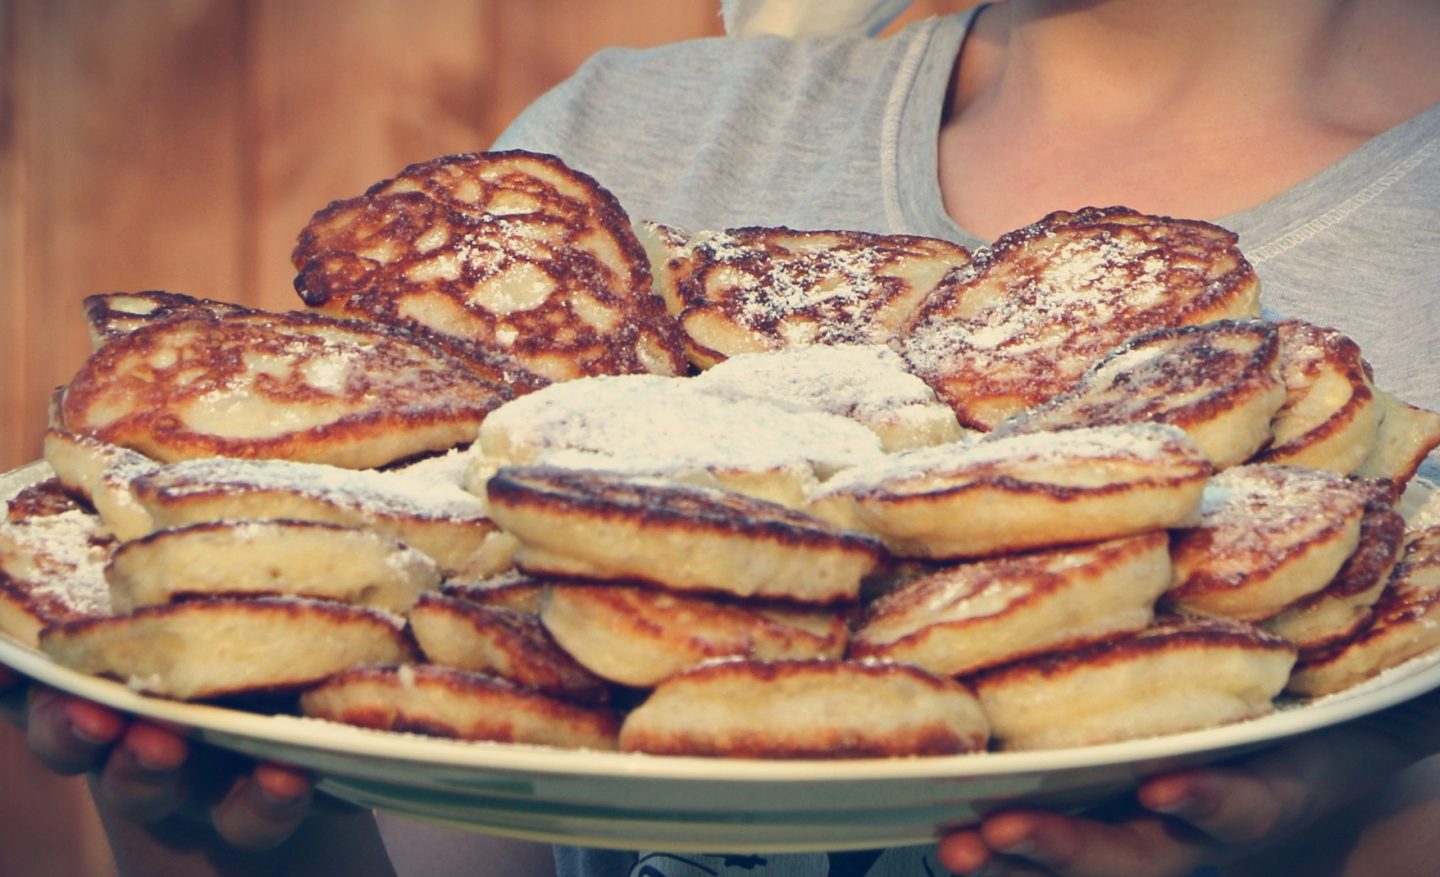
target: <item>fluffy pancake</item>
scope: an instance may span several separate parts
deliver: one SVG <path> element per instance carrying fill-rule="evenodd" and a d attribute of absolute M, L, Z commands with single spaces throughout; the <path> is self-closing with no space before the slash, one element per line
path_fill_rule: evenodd
<path fill-rule="evenodd" d="M 116 547 L 104 572 L 116 611 L 203 595 L 279 595 L 327 599 L 401 612 L 409 608 L 422 593 L 439 588 L 441 573 L 432 559 L 396 540 L 372 531 L 323 522 L 290 520 L 258 520 L 250 521 L 214 521 L 158 531 Z"/>
<path fill-rule="evenodd" d="M 994 555 L 1030 548 L 1096 541 L 1179 525 L 1194 516 L 1212 468 L 1198 448 L 1178 427 L 1140 423 L 1004 437 L 897 454 L 882 463 L 841 472 L 813 494 L 807 509 L 840 525 L 870 531 L 882 538 L 893 553 L 907 557 L 956 558 Z"/>
<path fill-rule="evenodd" d="M 988 431 L 1007 417 L 1071 389 L 1082 374 L 1112 348 L 1143 331 L 1258 314 L 1259 280 L 1243 256 L 1232 233 L 1207 223 L 1144 215 L 1122 207 L 1053 212 L 1035 223 L 1002 236 L 964 267 L 950 272 L 928 297 L 903 337 L 904 353 L 913 368 L 955 409 L 962 425 Z"/>
<path fill-rule="evenodd" d="M 1368 625 L 1373 615 L 1372 608 L 1384 590 L 1402 550 L 1406 526 L 1404 518 L 1382 499 L 1376 498 L 1367 502 L 1360 524 L 1359 543 L 1334 578 L 1324 589 L 1301 600 L 1264 624 L 1266 628 L 1294 642 L 1300 649 L 1302 661 L 1312 653 L 1349 638 Z"/>
<path fill-rule="evenodd" d="M 1374 444 L 1370 452 L 1353 474 L 1369 478 L 1384 478 L 1402 487 L 1413 478 L 1426 456 L 1440 446 L 1440 414 L 1410 404 L 1385 391 L 1374 389 L 1374 395 L 1380 420 Z"/>
<path fill-rule="evenodd" d="M 1315 696 L 1341 691 L 1440 646 L 1440 529 L 1430 529 L 1416 534 L 1409 541 L 1388 585 L 1376 605 L 1372 622 L 1355 636 L 1327 650 L 1305 657 L 1292 674 L 1289 690 L 1300 695 Z"/>
<path fill-rule="evenodd" d="M 748 657 L 766 661 L 790 658 L 838 658 L 845 649 L 847 629 L 839 613 L 673 593 L 636 585 L 557 582 L 548 586 L 542 601 L 541 620 L 559 644 L 591 672 L 618 683 L 637 688 L 649 687 L 681 671 L 718 657 Z"/>
<path fill-rule="evenodd" d="M 495 411 L 481 428 L 466 486 L 483 496 L 485 481 L 502 465 L 556 464 L 577 468 L 656 473 L 707 480 L 738 491 L 789 505 L 798 505 L 813 482 L 849 465 L 884 457 L 880 441 L 873 432 L 850 419 L 823 412 L 800 410 L 771 400 L 704 393 L 693 381 L 629 375 L 570 381 L 521 397 Z"/>
<path fill-rule="evenodd" d="M 325 601 L 262 597 L 201 599 L 140 608 L 126 615 L 66 622 L 47 627 L 40 633 L 40 647 L 57 663 L 85 673 L 116 677 L 140 692 L 183 700 L 213 699 L 227 696 L 286 691 L 312 684 L 343 669 L 365 663 L 398 661 L 409 655 L 409 645 L 398 618 L 372 609 Z"/>
<path fill-rule="evenodd" d="M 906 371 L 902 360 L 890 348 L 879 345 L 825 345 L 817 344 L 761 353 L 736 355 L 714 366 L 692 380 L 698 389 L 730 398 L 765 399 L 853 419 L 875 432 L 887 452 L 957 441 L 964 435 L 953 413 L 922 380 Z"/>
<path fill-rule="evenodd" d="M 161 464 L 138 452 L 91 438 L 51 428 L 46 432 L 43 442 L 43 457 L 56 474 L 57 481 L 68 491 L 85 499 L 97 512 L 106 526 L 120 541 L 137 538 L 153 531 L 155 526 L 147 510 L 135 500 L 132 490 L 133 481 L 141 475 L 156 470 Z"/>
<path fill-rule="evenodd" d="M 1347 474 L 1359 469 L 1375 447 L 1381 415 L 1368 367 L 1356 342 L 1338 331 L 1296 320 L 1289 320 L 1279 323 L 1281 367 L 1288 398 L 1272 422 L 1273 443 L 1260 457 L 1260 461 L 1306 466 Z"/>
<path fill-rule="evenodd" d="M 1266 714 L 1283 688 L 1296 658 L 1295 647 L 1284 639 L 1244 623 L 1226 619 L 1172 616 L 1160 618 L 1150 628 L 1128 637 L 1072 651 L 1053 653 L 984 672 L 970 679 L 991 722 L 995 742 L 1005 750 L 1035 750 L 1094 745 L 1212 727 Z"/>
<path fill-rule="evenodd" d="M 58 396 L 51 416 L 57 428 L 131 448 L 163 462 L 213 456 L 287 459 L 357 468 L 371 467 L 471 441 L 485 416 L 507 398 L 509 390 L 468 373 L 453 357 L 396 329 L 313 314 L 246 312 L 218 316 L 203 312 L 170 318 L 137 329 L 95 350 Z"/>
<path fill-rule="evenodd" d="M 46 480 L 26 488 L 9 501 L 5 519 L 0 522 L 0 632 L 31 646 L 37 645 L 39 631 L 50 623 L 109 615 L 112 608 L 103 570 L 115 540 L 99 519 L 68 498 L 60 489 L 58 481 Z"/>
<path fill-rule="evenodd" d="M 1073 389 L 1001 423 L 992 434 L 1008 435 L 1076 427 L 1145 421 L 1171 424 L 1184 430 L 1218 469 L 1245 462 L 1271 440 L 1271 419 L 1288 397 L 1279 372 L 1278 333 L 1273 324 L 1256 320 L 1227 321 L 1160 329 L 1139 335 L 1112 351 L 1082 375 Z"/>
<path fill-rule="evenodd" d="M 602 750 L 615 750 L 620 719 L 608 709 L 571 703 L 513 685 L 497 677 L 435 665 L 363 666 L 338 674 L 301 695 L 300 702 L 304 715 L 363 727 L 475 741 L 479 740 Z"/>
<path fill-rule="evenodd" d="M 609 688 L 603 680 L 586 670 L 557 645 L 535 615 L 501 607 L 474 603 L 456 597 L 426 594 L 411 608 L 407 619 L 422 653 L 430 663 L 486 673 L 512 681 L 518 685 L 553 696 L 586 703 L 602 703 L 609 699 Z"/>
<path fill-rule="evenodd" d="M 221 316 L 229 314 L 248 312 L 253 310 L 238 304 L 194 297 L 180 293 L 155 290 L 104 293 L 87 296 L 83 301 L 83 310 L 93 348 L 97 349 L 104 343 L 127 334 L 140 327 L 175 315 L 205 313 Z"/>
<path fill-rule="evenodd" d="M 301 233 L 292 255 L 297 293 L 311 308 L 424 330 L 468 358 L 510 357 L 529 371 L 549 379 L 564 380 L 586 375 L 648 372 L 673 376 L 687 371 L 677 327 L 652 289 L 648 260 L 621 204 L 592 178 L 547 155 L 512 151 L 450 155 L 406 167 L 396 177 L 376 183 L 360 196 L 333 203 L 316 213 Z"/>
<path fill-rule="evenodd" d="M 959 245 L 931 238 L 846 231 L 748 227 L 692 234 L 676 247 L 676 231 L 661 239 L 671 245 L 664 269 L 656 272 L 662 296 L 685 332 L 687 355 L 704 368 L 733 355 L 815 344 L 884 344 L 897 336 L 924 298 L 946 272 L 969 261 L 969 251 Z"/>
<path fill-rule="evenodd" d="M 972 694 L 961 684 L 900 664 L 823 661 L 779 661 L 729 660 L 710 663 L 665 681 L 626 718 L 620 733 L 621 749 L 659 754 L 755 758 L 860 758 L 955 754 L 983 750 L 988 738 L 988 722 Z"/>
<path fill-rule="evenodd" d="M 510 561 L 508 546 L 495 547 L 496 529 L 481 499 L 445 481 L 409 475 L 284 461 L 212 458 L 168 464 L 140 474 L 129 483 L 134 501 L 145 509 L 153 527 L 161 529 L 224 520 L 247 521 L 284 519 L 317 521 L 368 529 L 395 538 L 430 557 L 445 575 L 485 576 L 508 568 Z"/>
<path fill-rule="evenodd" d="M 1369 494 L 1366 486 L 1327 471 L 1273 464 L 1251 464 L 1219 472 L 1206 490 L 1199 525 L 1176 531 L 1171 544 L 1177 582 L 1165 600 L 1178 610 L 1256 622 L 1269 618 L 1328 585 L 1359 544 L 1360 525 Z"/>
<path fill-rule="evenodd" d="M 864 613 L 852 637 L 849 655 L 854 658 L 875 658 L 911 664 L 941 676 L 958 676 L 1039 653 L 1075 647 L 1145 628 L 1152 620 L 1155 601 L 1172 582 L 1168 533 L 1156 531 L 1139 536 L 1073 548 L 1048 550 L 954 565 L 918 578 L 876 600 Z"/>
<path fill-rule="evenodd" d="M 525 571 L 603 579 L 638 579 L 676 590 L 710 592 L 820 604 L 857 600 L 861 580 L 878 565 L 885 553 L 877 539 L 846 531 L 803 513 L 740 494 L 647 478 L 553 467 L 509 467 L 500 470 L 486 485 L 490 518 L 521 542 L 515 561 Z"/>

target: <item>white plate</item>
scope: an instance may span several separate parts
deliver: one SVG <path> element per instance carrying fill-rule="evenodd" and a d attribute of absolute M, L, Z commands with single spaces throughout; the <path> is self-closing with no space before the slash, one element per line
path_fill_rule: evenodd
<path fill-rule="evenodd" d="M 0 662 L 56 688 L 129 712 L 170 724 L 206 742 L 250 756 L 302 766 L 316 772 L 325 791 L 357 804 L 514 837 L 583 845 L 678 851 L 768 852 L 859 849 L 926 843 L 942 826 L 963 822 L 994 807 L 1022 802 L 1065 808 L 1081 807 L 1132 787 L 1139 777 L 1171 768 L 1211 761 L 1375 712 L 1440 687 L 1440 653 L 1419 658 L 1349 691 L 1307 703 L 1288 704 L 1269 716 L 1220 728 L 1108 745 L 1062 750 L 898 759 L 775 761 L 664 757 L 489 743 L 469 743 L 376 731 L 289 716 L 272 716 L 143 696 L 119 683 L 70 671 L 18 642 L 0 636 Z M 7 496 L 44 473 L 30 467 L 0 478 L 0 496 Z"/>

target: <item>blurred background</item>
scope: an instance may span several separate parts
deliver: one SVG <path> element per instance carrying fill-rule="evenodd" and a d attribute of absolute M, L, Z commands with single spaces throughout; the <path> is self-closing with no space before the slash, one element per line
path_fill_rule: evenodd
<path fill-rule="evenodd" d="M 351 197 L 409 163 L 455 152 L 483 149 L 527 103 L 575 69 L 589 54 L 608 45 L 644 46 L 722 33 L 717 0 L 0 0 L 0 446 L 0 467 L 8 469 L 38 458 L 48 396 L 74 373 L 89 350 L 79 302 L 91 293 L 161 289 L 275 309 L 296 308 L 289 255 L 295 236 L 312 214 L 332 200 Z M 55 779 L 32 763 L 18 731 L 0 721 L 0 877 L 108 877 L 115 873 L 82 779 Z M 918 0 L 895 26 L 971 3 Z"/>

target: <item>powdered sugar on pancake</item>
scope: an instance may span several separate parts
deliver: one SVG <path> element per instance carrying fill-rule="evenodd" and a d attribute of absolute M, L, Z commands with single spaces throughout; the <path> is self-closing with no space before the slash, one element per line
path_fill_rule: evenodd
<path fill-rule="evenodd" d="M 51 620 L 109 615 L 111 609 L 109 591 L 104 575 L 104 568 L 112 541 L 97 517 L 82 510 L 76 509 L 54 514 L 0 522 L 0 572 L 19 582 L 41 615 Z"/>

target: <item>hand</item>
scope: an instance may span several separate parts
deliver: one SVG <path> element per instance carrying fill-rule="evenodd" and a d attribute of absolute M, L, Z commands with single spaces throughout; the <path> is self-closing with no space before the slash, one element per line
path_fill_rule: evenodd
<path fill-rule="evenodd" d="M 32 685 L 25 700 L 20 696 L 25 679 L 0 665 L 0 690 L 10 719 L 25 730 L 30 749 L 40 762 L 61 775 L 93 774 L 92 786 L 103 817 L 153 824 L 172 817 L 208 820 L 224 842 L 238 850 L 265 850 L 277 846 L 293 833 L 309 811 L 314 784 L 306 773 L 283 765 L 265 763 L 249 766 L 244 761 L 208 747 L 194 746 L 181 734 L 157 724 L 133 720 L 107 707 Z"/>
<path fill-rule="evenodd" d="M 950 833 L 940 841 L 941 863 L 957 874 L 1057 875 L 1074 877 L 1181 877 L 1203 864 L 1236 863 L 1286 841 L 1325 815 L 1341 813 L 1346 805 L 1361 800 L 1409 766 L 1440 748 L 1440 693 L 1433 693 L 1366 719 L 1297 738 L 1227 765 L 1180 771 L 1148 779 L 1139 786 L 1132 800 L 1077 817 L 1028 808 L 992 813 L 982 823 Z"/>

